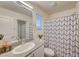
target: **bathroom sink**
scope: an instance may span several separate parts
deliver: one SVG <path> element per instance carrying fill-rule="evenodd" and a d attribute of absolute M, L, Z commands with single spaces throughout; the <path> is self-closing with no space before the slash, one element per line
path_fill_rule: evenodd
<path fill-rule="evenodd" d="M 31 42 L 30 42 L 23 44 L 16 47 L 12 50 L 12 53 L 15 54 L 21 54 L 27 52 L 33 48 L 35 47 L 35 43 Z"/>

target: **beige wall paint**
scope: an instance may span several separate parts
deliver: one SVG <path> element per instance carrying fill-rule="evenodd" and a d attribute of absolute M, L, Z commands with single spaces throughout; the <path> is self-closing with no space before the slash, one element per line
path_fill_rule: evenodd
<path fill-rule="evenodd" d="M 72 9 L 71 9 L 60 12 L 53 14 L 48 17 L 50 19 L 48 20 L 59 17 L 66 16 L 73 14 L 75 12 L 75 8 L 74 8 Z"/>
<path fill-rule="evenodd" d="M 76 7 L 76 12 L 79 13 L 79 2 L 77 2 Z"/>

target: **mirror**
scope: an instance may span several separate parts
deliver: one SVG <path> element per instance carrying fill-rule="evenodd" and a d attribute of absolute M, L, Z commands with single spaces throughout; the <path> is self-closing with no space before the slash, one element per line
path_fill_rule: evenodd
<path fill-rule="evenodd" d="M 16 2 L 18 1 L 0 1 L 0 13 L 1 11 L 0 16 L 0 34 L 3 34 L 4 35 L 4 39 L 7 40 L 14 41 L 20 38 L 21 39 L 26 39 L 24 40 L 28 41 L 33 39 L 33 23 L 32 18 L 33 20 L 32 11 L 30 8 L 23 6 L 21 6 L 21 5 Z"/>

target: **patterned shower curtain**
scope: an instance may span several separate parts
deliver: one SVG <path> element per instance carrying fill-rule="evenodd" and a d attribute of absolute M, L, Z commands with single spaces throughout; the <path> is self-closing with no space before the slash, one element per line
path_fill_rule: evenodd
<path fill-rule="evenodd" d="M 79 56 L 79 47 L 78 32 L 78 26 L 79 28 L 78 24 L 79 20 L 78 22 L 79 18 L 79 15 L 78 14 L 74 14 L 69 16 L 59 17 L 54 19 L 48 20 L 44 22 L 44 38 L 45 42 L 44 46 L 47 47 L 51 48 L 54 52 L 55 50 L 56 55 L 59 57 L 75 57 Z"/>

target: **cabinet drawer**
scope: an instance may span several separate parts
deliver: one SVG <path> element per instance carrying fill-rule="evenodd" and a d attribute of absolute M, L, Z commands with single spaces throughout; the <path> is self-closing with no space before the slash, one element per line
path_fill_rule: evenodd
<path fill-rule="evenodd" d="M 42 46 L 38 48 L 38 49 L 34 51 L 34 57 L 44 57 L 44 46 L 42 44 Z"/>

